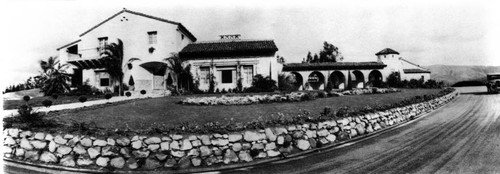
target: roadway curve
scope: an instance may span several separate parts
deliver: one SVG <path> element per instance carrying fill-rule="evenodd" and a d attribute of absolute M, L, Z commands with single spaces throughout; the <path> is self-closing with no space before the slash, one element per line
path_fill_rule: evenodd
<path fill-rule="evenodd" d="M 411 123 L 363 140 L 358 141 L 350 145 L 321 152 L 317 152 L 297 158 L 228 171 L 222 173 L 346 173 L 500 173 L 500 95 L 487 95 L 482 93 L 487 89 L 483 88 L 464 88 L 458 89 L 463 93 L 453 102 Z"/>

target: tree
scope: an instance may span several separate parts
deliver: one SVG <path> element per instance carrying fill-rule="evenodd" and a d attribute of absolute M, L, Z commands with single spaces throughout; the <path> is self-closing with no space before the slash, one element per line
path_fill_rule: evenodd
<path fill-rule="evenodd" d="M 70 74 L 67 74 L 65 70 L 68 66 L 67 64 L 63 64 L 61 65 L 57 59 L 57 57 L 48 57 L 50 58 L 46 61 L 40 61 L 40 68 L 41 66 L 43 72 L 42 75 L 36 77 L 34 78 L 43 79 L 43 85 L 41 89 L 41 90 L 46 96 L 54 94 L 60 94 L 64 93 L 69 92 L 71 86 L 67 83 L 70 81 Z"/>
<path fill-rule="evenodd" d="M 314 63 L 318 63 L 319 62 L 319 58 L 317 54 L 315 54 L 312 62 Z"/>
<path fill-rule="evenodd" d="M 107 70 L 112 79 L 118 80 L 119 85 L 118 90 L 119 95 L 122 95 L 123 91 L 123 71 L 122 67 L 123 61 L 123 42 L 119 39 L 118 38 L 117 43 L 112 43 L 108 45 L 105 45 L 104 49 L 102 50 L 100 54 L 104 63 L 104 66 Z"/>
<path fill-rule="evenodd" d="M 309 51 L 306 57 L 307 57 L 306 61 L 307 63 L 311 63 L 313 60 L 313 58 L 310 51 Z"/>
<path fill-rule="evenodd" d="M 323 48 L 320 52 L 320 56 L 319 60 L 322 62 L 335 62 L 343 60 L 343 57 L 340 52 L 338 48 L 332 44 L 325 41 L 323 44 Z"/>
<path fill-rule="evenodd" d="M 185 66 L 184 67 L 184 63 L 180 57 L 176 53 L 172 53 L 170 57 L 163 59 L 168 62 L 167 63 L 167 67 L 170 71 L 175 73 L 175 77 L 177 85 L 176 86 L 176 90 L 178 90 L 180 86 L 181 90 L 185 84 L 189 90 L 191 85 L 192 87 L 193 85 L 193 77 L 190 71 L 191 69 L 191 65 L 189 64 Z"/>
<path fill-rule="evenodd" d="M 402 85 L 400 77 L 399 72 L 392 72 L 387 78 L 387 85 L 390 87 L 402 87 Z"/>

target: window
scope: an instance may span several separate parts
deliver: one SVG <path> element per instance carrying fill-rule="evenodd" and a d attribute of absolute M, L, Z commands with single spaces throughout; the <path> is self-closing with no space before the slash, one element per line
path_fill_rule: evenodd
<path fill-rule="evenodd" d="M 102 38 L 98 38 L 99 44 L 99 48 L 101 48 L 101 49 L 105 47 L 107 45 L 108 37 L 100 37 Z"/>
<path fill-rule="evenodd" d="M 200 83 L 203 84 L 209 84 L 209 79 L 210 81 L 209 75 L 210 71 L 209 73 L 209 68 L 207 67 L 204 67 L 200 68 Z"/>
<path fill-rule="evenodd" d="M 148 34 L 148 38 L 149 44 L 156 44 L 157 42 L 157 33 L 156 31 L 152 31 L 147 33 Z"/>
<path fill-rule="evenodd" d="M 242 83 L 251 84 L 253 79 L 253 66 L 243 66 L 242 76 L 243 80 L 242 78 Z"/>
<path fill-rule="evenodd" d="M 184 40 L 184 36 L 185 37 L 182 33 L 181 35 L 181 40 Z"/>
<path fill-rule="evenodd" d="M 232 73 L 233 75 L 233 70 L 222 70 L 221 73 L 221 82 L 224 83 L 232 83 L 233 79 Z"/>
<path fill-rule="evenodd" d="M 105 72 L 96 72 L 96 75 L 98 79 L 99 85 L 100 86 L 102 87 L 106 86 L 110 86 L 110 78 L 109 73 Z"/>

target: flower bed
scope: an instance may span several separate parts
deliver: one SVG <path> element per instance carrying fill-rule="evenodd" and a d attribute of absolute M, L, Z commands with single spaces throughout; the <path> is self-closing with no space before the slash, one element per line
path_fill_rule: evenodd
<path fill-rule="evenodd" d="M 372 88 L 368 89 L 358 89 L 348 90 L 340 92 L 332 92 L 328 93 L 323 91 L 316 91 L 294 92 L 286 94 L 263 95 L 241 96 L 226 96 L 224 95 L 220 97 L 189 97 L 179 102 L 182 104 L 195 105 L 244 105 L 264 103 L 285 102 L 297 102 L 301 101 L 312 100 L 318 97 L 322 98 L 327 96 L 332 97 L 336 97 L 346 95 L 359 95 L 366 94 L 383 93 L 387 93 L 400 92 L 400 89 L 390 88 Z"/>
<path fill-rule="evenodd" d="M 15 128 L 5 129 L 3 133 L 5 137 L 4 142 L 4 157 L 15 160 L 25 161 L 70 167 L 89 168 L 97 170 L 154 170 L 158 169 L 173 170 L 194 167 L 219 165 L 239 163 L 248 163 L 259 159 L 274 158 L 284 155 L 318 148 L 338 143 L 365 134 L 369 134 L 382 129 L 408 121 L 424 113 L 429 112 L 453 100 L 459 93 L 451 91 L 445 91 L 448 93 L 417 103 L 413 103 L 403 106 L 388 108 L 382 111 L 377 111 L 357 116 L 318 121 L 313 121 L 254 130 L 248 130 L 223 134 L 198 134 L 184 135 L 165 132 L 154 136 L 133 135 L 127 136 L 114 136 L 98 137 L 60 133 L 33 132 L 29 130 L 22 130 Z"/>

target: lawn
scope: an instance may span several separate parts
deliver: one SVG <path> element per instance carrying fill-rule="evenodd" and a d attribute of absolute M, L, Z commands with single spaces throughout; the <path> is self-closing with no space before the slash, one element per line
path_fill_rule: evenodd
<path fill-rule="evenodd" d="M 145 129 L 163 124 L 175 126 L 185 122 L 202 124 L 213 121 L 224 122 L 230 120 L 237 122 L 245 123 L 259 118 L 264 119 L 275 116 L 279 113 L 283 113 L 286 117 L 301 113 L 301 109 L 309 111 L 312 116 L 317 116 L 326 106 L 330 107 L 334 110 L 344 106 L 349 106 L 353 109 L 369 106 L 382 105 L 400 102 L 404 99 L 415 96 L 421 96 L 429 94 L 437 94 L 441 89 L 404 89 L 399 93 L 381 94 L 359 95 L 325 98 L 320 98 L 310 101 L 287 103 L 274 103 L 247 105 L 219 106 L 201 106 L 176 104 L 187 96 L 177 96 L 138 100 L 116 104 L 111 104 L 104 107 L 93 107 L 74 110 L 61 111 L 49 114 L 48 117 L 54 119 L 67 121 L 72 120 L 78 120 L 78 122 L 95 123 L 98 127 L 107 128 L 118 128 Z"/>

